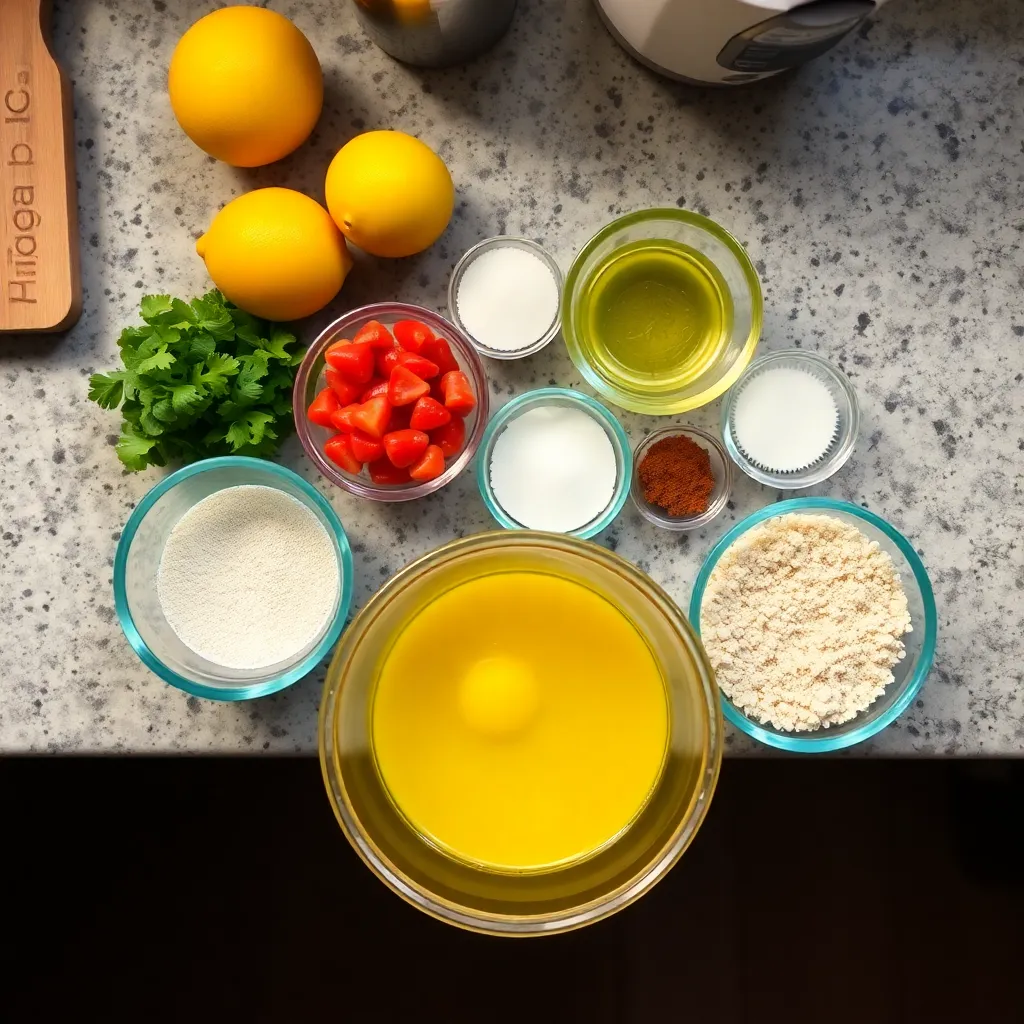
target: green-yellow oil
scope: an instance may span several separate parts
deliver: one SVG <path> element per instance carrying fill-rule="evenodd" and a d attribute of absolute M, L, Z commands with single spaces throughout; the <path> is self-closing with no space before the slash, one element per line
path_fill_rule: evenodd
<path fill-rule="evenodd" d="M 581 322 L 592 362 L 604 376 L 642 386 L 656 385 L 659 391 L 684 387 L 699 379 L 718 359 L 728 343 L 732 326 L 732 306 L 728 287 L 718 268 L 701 252 L 674 240 L 642 240 L 619 247 L 594 269 L 582 291 L 580 302 Z"/>

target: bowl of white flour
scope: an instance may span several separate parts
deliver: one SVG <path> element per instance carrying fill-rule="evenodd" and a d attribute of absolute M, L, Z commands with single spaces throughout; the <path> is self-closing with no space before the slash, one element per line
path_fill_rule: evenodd
<path fill-rule="evenodd" d="M 312 671 L 335 644 L 347 617 L 352 595 L 352 557 L 346 534 L 332 507 L 318 491 L 292 471 L 260 459 L 226 457 L 197 462 L 165 478 L 147 494 L 132 513 L 119 541 L 114 567 L 115 607 L 127 640 L 145 664 L 167 682 L 191 694 L 217 700 L 242 700 L 278 692 Z"/>
<path fill-rule="evenodd" d="M 932 587 L 922 561 L 908 540 L 882 517 L 851 503 L 820 497 L 777 502 L 742 520 L 713 547 L 694 584 L 689 618 L 700 635 L 717 678 L 725 719 L 762 743 L 789 751 L 824 752 L 841 749 L 869 739 L 895 720 L 914 701 L 930 670 L 936 645 L 937 617 Z"/>

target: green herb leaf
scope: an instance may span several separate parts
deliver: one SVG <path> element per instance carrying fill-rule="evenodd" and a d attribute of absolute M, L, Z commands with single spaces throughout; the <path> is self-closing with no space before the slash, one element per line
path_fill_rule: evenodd
<path fill-rule="evenodd" d="M 202 362 L 214 353 L 216 345 L 215 340 L 211 334 L 204 332 L 200 332 L 193 336 L 190 340 L 187 352 L 183 353 L 182 358 L 189 363 Z"/>
<path fill-rule="evenodd" d="M 251 354 L 240 357 L 239 362 L 241 366 L 238 374 L 234 382 L 233 397 L 236 401 L 243 399 L 256 400 L 263 394 L 263 387 L 258 381 L 267 375 L 268 371 L 269 356 L 265 351 L 257 350 Z"/>
<path fill-rule="evenodd" d="M 198 388 L 190 384 L 183 384 L 171 387 L 171 398 L 174 409 L 177 413 L 184 415 L 193 415 L 202 404 L 204 397 Z"/>
<path fill-rule="evenodd" d="M 97 402 L 102 408 L 111 409 L 115 408 L 121 403 L 123 395 L 123 383 L 125 376 L 125 371 L 114 371 L 107 374 L 94 374 L 90 376 L 88 398 L 92 401 Z"/>
<path fill-rule="evenodd" d="M 273 414 L 256 410 L 249 410 L 231 424 L 225 435 L 225 439 L 231 444 L 233 451 L 237 452 L 241 447 L 248 445 L 259 445 L 266 435 L 273 438 L 277 436 L 271 425 L 276 418 Z"/>
<path fill-rule="evenodd" d="M 140 308 L 140 314 L 143 320 L 151 323 L 162 315 L 170 312 L 172 308 L 170 295 L 151 295 L 142 297 Z"/>
<path fill-rule="evenodd" d="M 165 346 L 161 346 L 159 350 L 152 355 L 138 362 L 134 368 L 137 374 L 142 374 L 151 373 L 156 370 L 169 370 L 175 361 L 175 357 L 169 352 Z"/>
<path fill-rule="evenodd" d="M 156 443 L 156 439 L 143 437 L 136 433 L 129 422 L 122 425 L 122 432 L 115 448 L 118 457 L 128 470 L 137 471 L 144 469 L 149 462 L 148 455 Z"/>
<path fill-rule="evenodd" d="M 155 417 L 164 424 L 174 423 L 178 418 L 178 414 L 173 405 L 172 398 L 163 398 L 156 402 L 152 407 L 152 412 Z"/>
<path fill-rule="evenodd" d="M 262 341 L 262 348 L 273 357 L 286 362 L 290 359 L 292 354 L 287 351 L 288 346 L 296 342 L 295 335 L 276 326 L 271 332 L 270 337 Z"/>
<path fill-rule="evenodd" d="M 153 411 L 153 406 L 143 406 L 139 416 L 138 424 L 140 429 L 143 434 L 147 434 L 153 437 L 159 437 L 164 431 L 164 426 L 156 416 Z"/>

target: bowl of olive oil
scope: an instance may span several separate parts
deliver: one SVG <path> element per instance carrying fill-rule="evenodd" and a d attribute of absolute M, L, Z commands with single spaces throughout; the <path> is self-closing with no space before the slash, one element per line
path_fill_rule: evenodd
<path fill-rule="evenodd" d="M 566 279 L 561 327 L 571 358 L 591 386 L 606 399 L 626 410 L 655 415 L 678 414 L 705 405 L 726 392 L 751 360 L 761 333 L 763 305 L 760 283 L 746 251 L 734 237 L 710 219 L 683 209 L 651 209 L 623 216 L 604 227 L 588 241 L 576 257 Z"/>

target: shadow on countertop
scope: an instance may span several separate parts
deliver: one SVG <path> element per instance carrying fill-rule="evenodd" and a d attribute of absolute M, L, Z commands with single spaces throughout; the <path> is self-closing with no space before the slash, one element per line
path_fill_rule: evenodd
<path fill-rule="evenodd" d="M 664 882 L 632 908 L 582 932 L 540 940 L 490 940 L 438 924 L 392 896 L 357 859 L 333 821 L 314 759 L 190 759 L 0 760 L 6 860 L 4 1017 L 9 1020 L 83 1018 L 90 1010 L 110 1021 L 406 1021 L 483 1022 L 692 1020 L 866 1022 L 950 1020 L 983 1004 L 990 1021 L 1021 1019 L 1019 922 L 1024 919 L 1021 824 L 1024 763 L 865 762 L 820 760 L 726 761 L 710 816 L 692 848 Z"/>

